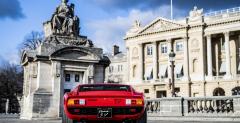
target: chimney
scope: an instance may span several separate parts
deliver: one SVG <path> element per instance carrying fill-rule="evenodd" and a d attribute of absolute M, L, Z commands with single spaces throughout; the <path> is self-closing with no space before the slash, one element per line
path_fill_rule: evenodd
<path fill-rule="evenodd" d="M 113 56 L 114 56 L 119 53 L 119 46 L 115 45 L 113 47 L 113 51 L 112 52 Z"/>

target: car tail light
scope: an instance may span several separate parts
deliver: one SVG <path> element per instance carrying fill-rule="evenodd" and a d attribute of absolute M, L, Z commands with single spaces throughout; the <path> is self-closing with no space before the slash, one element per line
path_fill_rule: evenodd
<path fill-rule="evenodd" d="M 126 105 L 131 105 L 132 101 L 131 103 L 131 99 L 126 99 Z"/>
<path fill-rule="evenodd" d="M 141 99 L 126 99 L 126 105 L 142 105 L 143 104 L 143 100 Z"/>
<path fill-rule="evenodd" d="M 80 99 L 79 102 L 80 105 L 85 105 L 86 103 L 85 99 Z"/>
<path fill-rule="evenodd" d="M 69 99 L 67 103 L 67 105 L 74 105 L 75 103 L 74 99 Z"/>
<path fill-rule="evenodd" d="M 143 104 L 143 100 L 141 99 L 137 99 L 136 102 L 137 105 L 142 105 Z"/>
<path fill-rule="evenodd" d="M 131 104 L 134 105 L 136 105 L 136 100 L 131 100 Z"/>
<path fill-rule="evenodd" d="M 67 103 L 67 105 L 85 105 L 86 103 L 85 99 L 69 99 Z"/>

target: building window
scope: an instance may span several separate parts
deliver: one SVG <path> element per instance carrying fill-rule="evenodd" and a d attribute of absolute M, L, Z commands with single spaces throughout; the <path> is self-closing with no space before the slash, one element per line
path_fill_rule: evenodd
<path fill-rule="evenodd" d="M 111 66 L 109 66 L 109 73 L 113 72 L 111 70 Z"/>
<path fill-rule="evenodd" d="M 120 72 L 124 69 L 122 69 L 122 65 L 118 65 L 118 72 Z"/>
<path fill-rule="evenodd" d="M 153 52 L 152 49 L 153 51 L 152 46 L 147 46 L 147 55 L 152 55 Z"/>
<path fill-rule="evenodd" d="M 167 50 L 167 45 L 165 44 L 161 44 L 161 52 L 162 54 L 166 54 L 168 49 Z"/>
<path fill-rule="evenodd" d="M 113 66 L 109 66 L 109 73 L 112 73 L 114 69 L 114 67 Z"/>
<path fill-rule="evenodd" d="M 175 89 L 175 93 L 177 97 L 179 97 L 180 89 L 181 88 L 175 88 L 174 91 Z"/>
<path fill-rule="evenodd" d="M 180 78 L 184 76 L 183 68 L 183 64 L 179 63 L 175 65 L 177 66 L 175 68 L 176 78 Z"/>
<path fill-rule="evenodd" d="M 152 80 L 153 78 L 153 67 L 152 66 L 148 66 L 147 68 L 146 66 L 145 73 L 145 80 Z"/>
<path fill-rule="evenodd" d="M 79 82 L 80 78 L 79 80 L 79 75 L 77 74 L 75 74 L 75 82 Z"/>
<path fill-rule="evenodd" d="M 235 95 L 240 95 L 240 86 L 236 87 L 232 89 L 232 93 L 233 97 Z"/>
<path fill-rule="evenodd" d="M 161 79 L 168 78 L 168 65 L 160 65 L 159 68 L 159 75 Z"/>
<path fill-rule="evenodd" d="M 66 82 L 70 82 L 70 74 L 65 74 L 65 80 Z"/>
<path fill-rule="evenodd" d="M 225 92 L 224 89 L 223 89 L 219 87 L 215 89 L 214 88 L 213 95 L 214 96 L 225 96 Z"/>
<path fill-rule="evenodd" d="M 167 96 L 167 95 L 166 91 L 157 91 L 156 93 L 156 97 L 159 98 L 163 98 Z"/>
<path fill-rule="evenodd" d="M 176 52 L 183 51 L 183 42 L 177 42 L 176 45 L 176 51 L 178 51 Z"/>
<path fill-rule="evenodd" d="M 149 93 L 149 89 L 144 89 L 144 93 Z"/>

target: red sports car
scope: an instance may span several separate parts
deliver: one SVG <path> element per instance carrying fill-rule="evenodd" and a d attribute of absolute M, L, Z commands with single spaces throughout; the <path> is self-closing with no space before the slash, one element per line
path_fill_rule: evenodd
<path fill-rule="evenodd" d="M 132 87 L 128 85 L 112 84 L 89 84 L 85 85 L 80 85 L 70 92 L 64 95 L 64 110 L 62 123 L 78 123 L 76 122 L 84 123 L 92 122 L 96 123 L 101 122 L 107 122 L 111 123 L 115 122 L 128 123 L 147 123 L 147 115 L 145 109 L 144 101 L 144 97 L 142 93 L 136 92 Z"/>

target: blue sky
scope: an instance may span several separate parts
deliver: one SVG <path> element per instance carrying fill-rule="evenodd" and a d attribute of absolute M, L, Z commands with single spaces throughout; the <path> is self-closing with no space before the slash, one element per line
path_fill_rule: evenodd
<path fill-rule="evenodd" d="M 124 49 L 124 43 L 123 38 L 127 30 L 130 28 L 133 21 L 137 19 L 141 21 L 143 26 L 144 25 L 150 22 L 154 19 L 159 16 L 169 18 L 170 16 L 170 0 L 68 0 L 76 5 L 76 14 L 80 17 L 81 33 L 83 35 L 85 35 L 92 39 L 95 45 L 104 49 L 105 52 L 111 51 L 111 47 L 115 44 L 120 45 L 122 51 Z M 19 63 L 19 56 L 17 48 L 18 48 L 20 43 L 23 41 L 25 36 L 32 31 L 43 31 L 42 23 L 50 19 L 52 14 L 55 10 L 56 6 L 58 6 L 61 0 L 0 0 L 0 57 L 10 61 L 14 63 Z M 224 9 L 240 6 L 240 0 L 173 0 L 174 6 L 174 19 L 181 18 L 188 16 L 189 11 L 196 5 L 200 8 L 204 8 L 204 12 L 207 12 Z"/>

